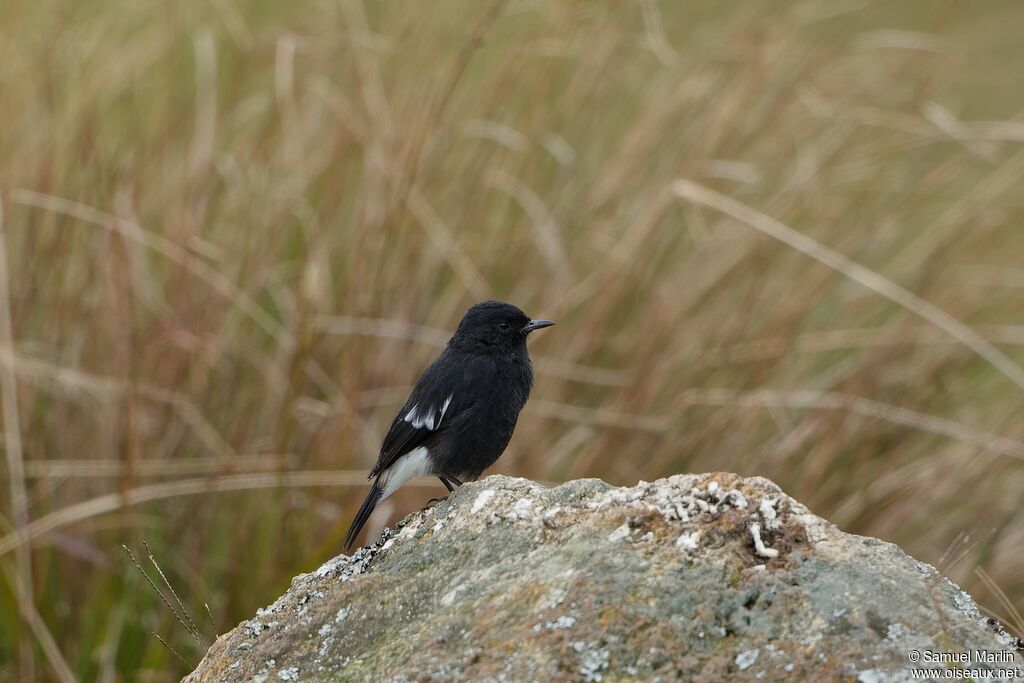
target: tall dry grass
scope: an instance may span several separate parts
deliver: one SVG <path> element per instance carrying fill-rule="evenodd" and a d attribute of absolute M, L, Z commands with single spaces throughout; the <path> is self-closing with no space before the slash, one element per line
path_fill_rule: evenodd
<path fill-rule="evenodd" d="M 0 194 L 7 291 L 0 287 L 0 376 L 5 452 L 0 549 L 0 680 L 174 680 L 186 668 L 152 633 L 193 661 L 202 650 L 130 568 L 120 549 L 145 540 L 194 616 L 211 612 L 221 632 L 272 599 L 290 579 L 336 553 L 387 422 L 468 303 L 490 297 L 507 299 L 560 325 L 533 341 L 538 386 L 498 471 L 552 481 L 595 475 L 622 485 L 685 471 L 727 470 L 766 476 L 848 531 L 879 536 L 938 566 L 1008 622 L 1024 598 L 1024 371 L 1024 101 L 1021 3 L 731 2 L 308 2 L 59 3 L 9 0 L 0 7 Z M 420 505 L 441 486 L 427 482 L 390 500 L 378 526 Z"/>

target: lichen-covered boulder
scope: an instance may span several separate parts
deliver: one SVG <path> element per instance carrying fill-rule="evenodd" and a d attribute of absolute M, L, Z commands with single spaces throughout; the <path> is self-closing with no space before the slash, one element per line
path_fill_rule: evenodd
<path fill-rule="evenodd" d="M 597 480 L 579 480 L 550 489 L 527 480 L 496 476 L 464 486 L 439 505 L 411 515 L 372 546 L 334 559 L 311 573 L 296 577 L 287 593 L 216 642 L 188 681 L 406 681 L 445 680 L 497 681 L 756 680 L 903 680 L 910 677 L 910 652 L 995 652 L 992 668 L 1022 667 L 1018 644 L 980 614 L 969 596 L 930 567 L 911 558 L 889 543 L 842 533 L 763 479 L 718 473 L 675 477 L 621 489 Z"/>

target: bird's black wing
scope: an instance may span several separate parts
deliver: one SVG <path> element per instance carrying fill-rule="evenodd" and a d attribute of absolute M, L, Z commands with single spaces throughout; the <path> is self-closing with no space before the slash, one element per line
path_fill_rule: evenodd
<path fill-rule="evenodd" d="M 486 359 L 451 355 L 444 353 L 423 373 L 405 404 L 395 417 L 382 443 L 378 460 L 369 476 L 371 478 L 393 465 L 401 456 L 422 445 L 427 445 L 451 425 L 465 418 L 468 411 L 478 402 L 496 374 L 495 365 Z"/>

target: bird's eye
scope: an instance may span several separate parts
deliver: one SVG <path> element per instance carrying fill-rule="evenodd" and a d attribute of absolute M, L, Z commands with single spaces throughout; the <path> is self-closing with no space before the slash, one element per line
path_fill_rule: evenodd
<path fill-rule="evenodd" d="M 503 331 L 507 331 L 510 327 L 510 324 L 506 321 L 502 321 L 497 324 L 499 329 Z"/>

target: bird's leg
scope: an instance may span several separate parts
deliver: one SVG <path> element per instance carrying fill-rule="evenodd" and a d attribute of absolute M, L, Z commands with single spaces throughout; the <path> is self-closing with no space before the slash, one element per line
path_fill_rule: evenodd
<path fill-rule="evenodd" d="M 455 487 L 463 485 L 460 480 L 453 476 L 445 474 L 438 474 L 437 477 L 450 493 L 454 492 Z M 428 501 L 427 507 L 442 502 L 447 499 L 447 495 L 446 497 L 432 498 Z"/>
<path fill-rule="evenodd" d="M 439 474 L 437 476 L 447 489 L 449 493 L 453 492 L 455 488 L 463 485 L 463 482 L 457 478 L 449 474 Z"/>

